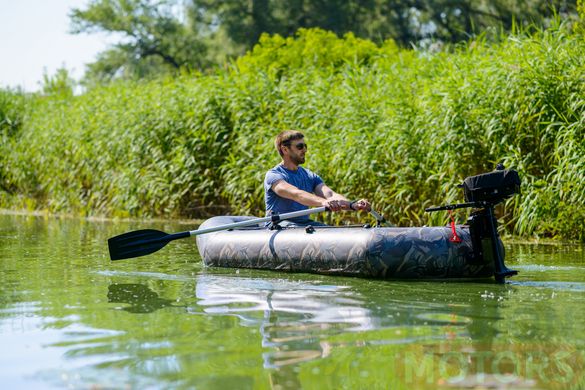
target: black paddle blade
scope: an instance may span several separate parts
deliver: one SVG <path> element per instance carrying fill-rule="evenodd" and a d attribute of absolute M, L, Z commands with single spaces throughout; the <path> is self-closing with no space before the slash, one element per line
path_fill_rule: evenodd
<path fill-rule="evenodd" d="M 169 242 L 176 238 L 171 235 L 161 231 L 150 229 L 144 229 L 125 233 L 108 239 L 108 245 L 111 260 L 118 260 L 138 257 L 153 253 L 163 248 Z"/>

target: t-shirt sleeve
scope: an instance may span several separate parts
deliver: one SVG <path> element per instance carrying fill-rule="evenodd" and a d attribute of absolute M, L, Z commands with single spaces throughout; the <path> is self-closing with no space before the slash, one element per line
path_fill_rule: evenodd
<path fill-rule="evenodd" d="M 269 170 L 266 174 L 265 176 L 264 185 L 266 191 L 270 190 L 273 184 L 278 181 L 281 180 L 285 180 L 284 176 L 280 173 L 273 170 Z"/>
<path fill-rule="evenodd" d="M 312 190 L 315 191 L 316 187 L 323 183 L 324 183 L 321 177 L 315 173 L 313 172 L 311 172 L 313 184 L 312 186 Z"/>

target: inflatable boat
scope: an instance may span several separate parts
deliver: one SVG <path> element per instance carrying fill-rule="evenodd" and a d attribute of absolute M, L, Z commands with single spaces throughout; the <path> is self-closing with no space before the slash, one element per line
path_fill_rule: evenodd
<path fill-rule="evenodd" d="M 263 223 L 239 229 L 220 230 L 212 233 L 197 235 L 197 246 L 205 265 L 213 267 L 245 268 L 396 279 L 482 279 L 494 277 L 499 283 L 518 272 L 506 268 L 504 261 L 504 249 L 497 231 L 497 221 L 494 215 L 494 206 L 508 197 L 519 191 L 519 178 L 515 171 L 498 170 L 490 173 L 467 178 L 463 185 L 467 202 L 426 209 L 430 212 L 468 207 L 475 208 L 466 225 L 439 227 L 383 227 L 380 219 L 374 227 L 369 225 L 350 227 L 278 227 L 278 215 L 274 220 L 272 229 L 265 228 Z M 220 216 L 206 220 L 198 229 L 205 230 L 253 221 L 253 217 L 237 216 Z"/>
<path fill-rule="evenodd" d="M 429 212 L 467 208 L 474 209 L 465 225 L 441 227 L 411 227 L 407 228 L 383 227 L 384 218 L 372 210 L 377 222 L 374 226 L 366 225 L 354 227 L 280 227 L 280 221 L 326 211 L 324 207 L 259 218 L 240 216 L 222 216 L 209 219 L 195 230 L 171 234 L 149 229 L 130 232 L 108 239 L 111 260 L 119 260 L 146 255 L 157 251 L 173 240 L 196 236 L 198 249 L 205 265 L 215 267 L 247 268 L 398 279 L 481 279 L 495 277 L 496 282 L 504 282 L 506 278 L 517 273 L 504 265 L 504 249 L 498 233 L 494 209 L 497 204 L 520 191 L 520 181 L 517 172 L 500 167 L 496 171 L 466 178 L 462 185 L 466 202 L 425 209 Z M 266 221 L 271 223 L 271 229 L 265 227 Z"/>

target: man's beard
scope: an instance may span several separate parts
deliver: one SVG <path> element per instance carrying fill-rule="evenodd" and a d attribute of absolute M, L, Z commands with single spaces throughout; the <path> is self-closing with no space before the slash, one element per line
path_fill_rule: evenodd
<path fill-rule="evenodd" d="M 304 164 L 305 160 L 305 157 L 300 155 L 294 155 L 296 156 L 291 156 L 291 160 L 297 165 L 299 165 Z"/>

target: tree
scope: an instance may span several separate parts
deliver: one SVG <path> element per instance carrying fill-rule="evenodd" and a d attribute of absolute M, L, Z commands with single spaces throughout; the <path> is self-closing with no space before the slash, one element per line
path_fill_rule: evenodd
<path fill-rule="evenodd" d="M 86 75 L 86 81 L 101 82 L 110 80 L 116 77 L 139 78 L 165 73 L 174 73 L 182 69 L 202 69 L 209 65 L 206 59 L 206 46 L 202 41 L 197 26 L 192 24 L 192 19 L 181 18 L 181 5 L 179 1 L 119 0 L 92 0 L 85 9 L 73 9 L 70 15 L 73 33 L 85 33 L 100 32 L 115 33 L 121 36 L 122 42 L 100 54 L 96 62 L 90 65 Z"/>
<path fill-rule="evenodd" d="M 174 73 L 181 69 L 206 69 L 212 65 L 224 62 L 227 57 L 240 55 L 253 48 L 262 33 L 293 36 L 299 28 L 317 27 L 336 33 L 339 37 L 350 31 L 357 37 L 369 39 L 378 43 L 391 38 L 401 46 L 424 45 L 434 41 L 453 43 L 467 40 L 487 31 L 494 31 L 497 38 L 501 31 L 509 31 L 516 26 L 531 25 L 544 26 L 555 16 L 576 15 L 576 0 L 287 0 L 92 0 L 85 10 L 74 9 L 71 15 L 74 33 L 88 33 L 99 31 L 120 34 L 121 42 L 98 56 L 97 61 L 90 65 L 86 74 L 86 83 L 100 83 L 117 77 L 130 78 L 142 78 L 163 73 Z"/>
<path fill-rule="evenodd" d="M 429 38 L 445 42 L 456 42 L 466 40 L 490 28 L 509 31 L 516 25 L 534 24 L 541 27 L 557 13 L 568 14 L 575 14 L 575 0 L 370 0 L 290 0 L 285 2 L 278 0 L 219 1 L 211 0 L 192 0 L 192 6 L 217 24 L 217 30 L 224 29 L 231 40 L 249 49 L 256 43 L 261 33 L 278 34 L 291 37 L 299 28 L 317 27 L 334 32 L 339 36 L 352 31 L 356 36 L 380 42 L 390 38 L 403 46 L 408 46 Z"/>

